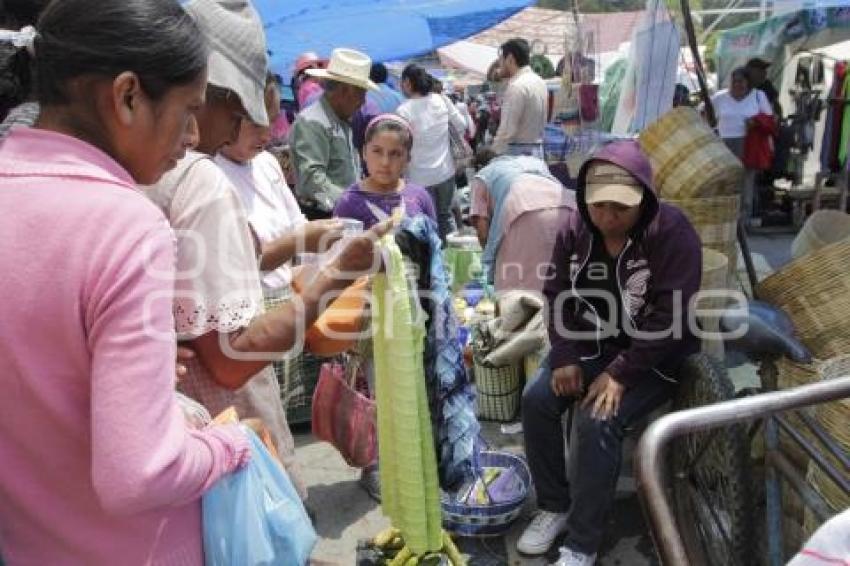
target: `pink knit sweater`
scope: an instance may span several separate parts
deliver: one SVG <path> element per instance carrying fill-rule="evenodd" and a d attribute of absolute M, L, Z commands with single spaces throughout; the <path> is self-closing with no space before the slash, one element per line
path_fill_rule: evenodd
<path fill-rule="evenodd" d="M 199 432 L 188 431 L 174 399 L 174 340 L 172 314 L 173 236 L 161 212 L 140 193 L 124 169 L 103 152 L 79 140 L 39 129 L 15 129 L 0 145 L 0 439 L 0 554 L 8 565 L 203 564 L 200 495 L 218 479 L 244 463 L 249 450 L 246 437 L 235 427 L 218 427 Z"/>

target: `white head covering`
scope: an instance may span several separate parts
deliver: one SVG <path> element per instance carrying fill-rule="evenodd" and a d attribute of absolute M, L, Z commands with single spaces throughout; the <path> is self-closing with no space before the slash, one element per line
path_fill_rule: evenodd
<path fill-rule="evenodd" d="M 265 106 L 264 97 L 268 59 L 264 28 L 258 13 L 248 0 L 191 0 L 184 7 L 195 19 L 210 43 L 211 49 L 208 68 L 208 80 L 210 84 L 236 92 L 253 123 L 265 126 L 269 124 Z"/>

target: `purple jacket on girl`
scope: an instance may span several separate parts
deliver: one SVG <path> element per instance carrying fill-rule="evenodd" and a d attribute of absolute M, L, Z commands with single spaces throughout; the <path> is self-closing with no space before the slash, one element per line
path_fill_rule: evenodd
<path fill-rule="evenodd" d="M 352 185 L 344 192 L 335 205 L 333 216 L 337 217 L 350 218 L 362 221 L 365 229 L 369 228 L 380 220 L 370 208 L 369 204 L 373 205 L 388 215 L 401 204 L 403 198 L 406 216 L 413 217 L 419 214 L 424 214 L 436 222 L 436 215 L 433 201 L 429 193 L 420 186 L 406 182 L 405 187 L 399 192 L 381 194 L 363 190 L 359 184 Z"/>

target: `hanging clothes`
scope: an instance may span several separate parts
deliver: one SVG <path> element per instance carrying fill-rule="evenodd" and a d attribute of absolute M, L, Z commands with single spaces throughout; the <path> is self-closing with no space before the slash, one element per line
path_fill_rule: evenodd
<path fill-rule="evenodd" d="M 475 415 L 475 394 L 464 365 L 462 351 L 457 339 L 458 325 L 452 305 L 452 297 L 448 275 L 443 264 L 441 243 L 435 222 L 422 215 L 402 220 L 400 233 L 396 238 L 406 255 L 420 266 L 419 288 L 428 291 L 422 305 L 428 315 L 427 336 L 424 353 L 426 383 L 437 452 L 440 483 L 444 490 L 451 491 L 472 476 L 475 446 L 480 432 L 480 425 Z"/>
<path fill-rule="evenodd" d="M 842 97 L 842 124 L 838 150 L 838 169 L 843 170 L 847 163 L 848 151 L 848 147 L 850 144 L 850 73 L 845 72 Z"/>
<path fill-rule="evenodd" d="M 834 70 L 832 86 L 827 97 L 827 112 L 820 159 L 822 171 L 837 171 L 839 167 L 838 155 L 842 129 L 845 90 L 844 86 L 847 73 L 847 63 L 836 63 Z"/>

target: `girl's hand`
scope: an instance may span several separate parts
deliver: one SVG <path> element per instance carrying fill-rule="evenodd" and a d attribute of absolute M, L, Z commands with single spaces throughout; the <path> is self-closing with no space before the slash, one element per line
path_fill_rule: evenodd
<path fill-rule="evenodd" d="M 603 372 L 591 383 L 586 396 L 582 402 L 581 408 L 585 409 L 592 405 L 591 415 L 593 419 L 605 420 L 618 414 L 620 404 L 625 387 L 617 381 L 608 372 Z"/>
<path fill-rule="evenodd" d="M 354 280 L 363 275 L 373 275 L 381 268 L 381 260 L 380 249 L 377 244 L 381 237 L 390 232 L 394 225 L 392 219 L 376 224 L 362 234 L 345 240 L 339 254 L 334 258 L 331 267 L 342 279 Z"/>

